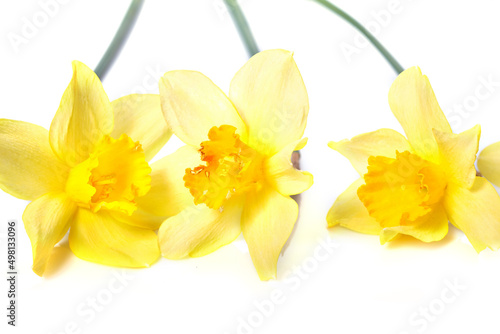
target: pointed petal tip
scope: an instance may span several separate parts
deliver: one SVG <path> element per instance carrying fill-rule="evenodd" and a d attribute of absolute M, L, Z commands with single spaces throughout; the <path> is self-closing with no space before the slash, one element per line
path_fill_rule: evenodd
<path fill-rule="evenodd" d="M 328 218 L 327 220 L 327 228 L 331 228 L 339 225 L 339 222 L 337 221 L 328 221 Z"/>
<path fill-rule="evenodd" d="M 36 264 L 33 264 L 32 269 L 32 270 L 37 276 L 42 277 L 43 277 L 43 275 L 45 271 L 45 265 L 44 268 L 39 268 L 34 265 Z"/>
<path fill-rule="evenodd" d="M 263 281 L 275 280 L 277 279 L 277 275 L 275 274 L 271 275 L 259 275 L 260 280 Z"/>
<path fill-rule="evenodd" d="M 269 270 L 269 268 L 261 268 L 255 267 L 256 270 L 260 280 L 263 281 L 276 280 L 277 278 L 277 261 L 273 269 Z"/>
<path fill-rule="evenodd" d="M 84 63 L 78 60 L 74 60 L 70 63 L 72 64 L 73 75 L 77 75 L 75 74 L 80 70 L 84 70 L 89 71 L 95 74 L 95 72 L 89 67 Z"/>
<path fill-rule="evenodd" d="M 307 144 L 308 142 L 308 137 L 305 137 L 301 139 L 298 143 L 295 148 L 296 151 L 299 150 L 303 149 Z"/>
<path fill-rule="evenodd" d="M 493 250 L 491 247 L 487 247 L 487 246 L 483 244 L 473 243 L 471 241 L 471 244 L 476 252 L 478 253 L 476 254 L 479 254 L 484 250 L 487 248 L 489 248 Z"/>
<path fill-rule="evenodd" d="M 402 72 L 401 72 L 399 76 L 404 75 L 409 75 L 411 73 L 417 75 L 418 73 L 418 75 L 426 77 L 426 76 L 422 74 L 421 68 L 418 66 L 413 66 L 406 69 Z"/>
<path fill-rule="evenodd" d="M 331 141 L 328 143 L 328 147 L 330 147 L 332 149 L 337 151 L 338 147 L 343 143 L 348 142 L 347 138 L 337 142 L 333 141 Z"/>

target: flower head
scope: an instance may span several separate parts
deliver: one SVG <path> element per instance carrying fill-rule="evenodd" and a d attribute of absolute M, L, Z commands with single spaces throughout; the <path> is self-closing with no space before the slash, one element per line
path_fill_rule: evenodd
<path fill-rule="evenodd" d="M 329 146 L 348 158 L 361 177 L 339 196 L 328 213 L 327 220 L 330 227 L 340 225 L 359 232 L 380 235 L 381 244 L 393 240 L 398 234 L 406 234 L 426 242 L 441 240 L 448 233 L 448 221 L 463 231 L 478 252 L 488 247 L 495 249 L 500 248 L 500 198 L 491 184 L 483 178 L 476 176 L 475 161 L 479 143 L 480 127 L 475 127 L 460 134 L 452 133 L 450 126 L 439 106 L 427 77 L 422 75 L 419 68 L 413 67 L 401 73 L 390 88 L 389 101 L 391 109 L 405 131 L 407 139 L 394 130 L 383 129 L 338 142 L 330 142 Z"/>
<path fill-rule="evenodd" d="M 32 201 L 27 207 L 23 215 L 24 225 L 32 243 L 34 272 L 42 276 L 53 247 L 59 242 L 69 229 L 69 246 L 78 257 L 90 261 L 114 266 L 141 267 L 148 266 L 160 256 L 155 230 L 164 219 L 181 211 L 191 199 L 168 189 L 172 176 L 167 170 L 175 166 L 176 157 L 170 156 L 150 165 L 150 161 L 172 135 L 163 118 L 158 95 L 129 95 L 112 102 L 108 100 L 101 83 L 93 71 L 76 60 L 73 64 L 73 77 L 63 96 L 49 131 L 31 123 L 0 119 L 0 188 L 15 197 Z M 167 207 L 164 202 L 172 203 Z"/>
<path fill-rule="evenodd" d="M 232 80 L 228 97 L 211 81 L 201 73 L 189 71 L 177 71 L 167 72 L 160 81 L 160 94 L 164 116 L 176 135 L 187 144 L 176 153 L 184 155 L 184 161 L 177 162 L 184 167 L 184 174 L 175 186 L 191 196 L 193 204 L 178 215 L 167 219 L 159 229 L 160 248 L 164 257 L 172 259 L 203 256 L 233 241 L 242 231 L 248 245 L 251 257 L 261 279 L 265 280 L 276 277 L 276 268 L 279 255 L 292 230 L 298 215 L 298 204 L 288 196 L 303 192 L 313 184 L 312 176 L 308 173 L 294 169 L 290 161 L 292 151 L 300 149 L 307 143 L 302 137 L 306 124 L 308 109 L 308 98 L 301 76 L 290 52 L 282 50 L 263 51 L 251 58 Z"/>

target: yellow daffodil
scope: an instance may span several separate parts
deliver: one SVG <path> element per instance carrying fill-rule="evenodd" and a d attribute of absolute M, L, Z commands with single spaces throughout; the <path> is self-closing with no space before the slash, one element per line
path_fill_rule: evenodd
<path fill-rule="evenodd" d="M 488 146 L 479 154 L 478 161 L 478 168 L 483 176 L 494 184 L 500 187 L 500 142 L 498 142 Z"/>
<path fill-rule="evenodd" d="M 100 81 L 93 71 L 76 60 L 73 64 L 73 77 L 63 96 L 49 131 L 39 126 L 24 122 L 4 119 L 0 119 L 0 189 L 18 198 L 32 201 L 27 207 L 22 217 L 32 244 L 33 258 L 33 270 L 38 276 L 43 274 L 52 249 L 69 230 L 69 245 L 75 255 L 85 260 L 113 266 L 138 267 L 147 267 L 158 258 L 160 254 L 155 231 L 164 219 L 181 211 L 183 203 L 182 197 L 169 190 L 170 175 L 167 171 L 175 160 L 175 156 L 169 156 L 149 166 L 148 162 L 168 140 L 171 134 L 162 116 L 159 95 L 129 95 L 110 103 Z M 162 204 L 170 202 L 168 207 Z M 185 204 L 191 203 L 186 199 Z"/>
<path fill-rule="evenodd" d="M 191 197 L 192 205 L 181 213 L 166 220 L 159 229 L 159 239 L 162 256 L 171 259 L 204 256 L 233 241 L 242 232 L 248 245 L 251 257 L 261 279 L 266 280 L 276 277 L 276 268 L 279 255 L 292 230 L 298 215 L 298 204 L 288 196 L 303 192 L 313 184 L 312 174 L 294 169 L 290 161 L 292 152 L 304 147 L 306 139 L 302 139 L 309 107 L 307 93 L 301 76 L 291 53 L 283 50 L 269 50 L 255 55 L 239 71 L 232 80 L 228 97 L 209 79 L 199 72 L 187 71 L 177 71 L 167 72 L 160 81 L 160 97 L 165 118 L 175 134 L 187 144 L 176 152 L 179 156 L 177 173 L 181 174 L 174 187 L 182 190 Z"/>
<path fill-rule="evenodd" d="M 450 126 L 439 106 L 427 77 L 422 75 L 420 69 L 413 67 L 401 73 L 390 88 L 389 103 L 392 111 L 404 129 L 407 139 L 396 131 L 389 129 L 383 129 L 338 142 L 330 142 L 329 146 L 348 158 L 361 177 L 339 196 L 328 213 L 327 220 L 329 226 L 340 225 L 359 232 L 379 235 L 382 244 L 392 240 L 399 234 L 409 235 L 426 242 L 441 240 L 448 233 L 448 221 L 464 232 L 478 253 L 486 248 L 496 249 L 500 248 L 500 198 L 493 187 L 486 179 L 476 176 L 475 162 L 480 136 L 480 126 L 475 127 L 460 134 L 452 133 Z"/>

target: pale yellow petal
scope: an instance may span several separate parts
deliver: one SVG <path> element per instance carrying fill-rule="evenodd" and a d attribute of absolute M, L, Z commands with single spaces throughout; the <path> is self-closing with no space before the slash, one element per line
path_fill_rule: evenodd
<path fill-rule="evenodd" d="M 258 191 L 248 194 L 242 216 L 241 225 L 244 237 L 247 243 L 252 260 L 259 276 L 261 280 L 267 280 L 276 278 L 277 272 L 277 264 L 279 256 L 293 229 L 295 223 L 298 217 L 298 206 L 296 202 L 289 197 L 282 195 L 269 186 L 265 186 Z"/>
<path fill-rule="evenodd" d="M 432 162 L 437 162 L 439 157 L 439 153 L 436 142 L 433 135 L 432 129 L 436 129 L 444 132 L 451 132 L 450 126 L 438 103 L 427 76 L 423 75 L 418 67 L 412 67 L 401 73 L 393 83 L 389 92 L 389 103 L 392 111 L 402 126 L 410 143 L 417 154 L 423 158 Z"/>
<path fill-rule="evenodd" d="M 369 234 L 378 235 L 382 229 L 377 221 L 369 215 L 368 211 L 360 200 L 357 194 L 358 188 L 364 184 L 364 179 L 360 178 L 349 186 L 336 200 L 330 209 L 327 216 L 328 227 L 332 227 L 338 225 L 342 226 L 357 232 Z"/>
<path fill-rule="evenodd" d="M 494 250 L 500 249 L 500 197 L 492 185 L 484 178 L 480 177 L 476 177 L 474 184 L 470 189 L 454 184 L 449 184 L 444 199 L 444 206 L 448 215 L 449 220 L 457 227 L 463 231 L 478 253 L 488 247 Z"/>
<path fill-rule="evenodd" d="M 89 155 L 104 135 L 110 134 L 113 128 L 113 109 L 99 79 L 92 70 L 85 65 L 77 61 L 73 61 L 73 78 L 65 91 L 61 100 L 60 105 L 50 127 L 50 143 L 54 151 L 58 157 L 69 165 L 74 166 L 87 159 Z"/>
<path fill-rule="evenodd" d="M 157 260 L 160 254 L 158 245 L 157 236 L 154 231 L 135 227 L 119 222 L 104 210 L 94 213 L 86 209 L 78 209 L 71 227 L 69 237 L 69 244 L 71 249 L 75 255 L 84 260 L 111 266 L 130 267 L 148 267 Z"/>
<path fill-rule="evenodd" d="M 175 152 L 159 160 L 151 165 L 152 169 L 151 178 L 151 190 L 145 195 L 135 199 L 139 208 L 153 215 L 160 216 L 166 218 L 177 214 L 183 210 L 188 206 L 194 204 L 194 200 L 188 189 L 184 185 L 183 179 L 186 169 L 196 167 L 202 163 L 199 153 L 193 146 L 186 145 Z"/>
<path fill-rule="evenodd" d="M 384 228 L 380 234 L 380 240 L 381 244 L 385 244 L 387 242 L 392 240 L 395 236 L 395 234 L 403 234 L 408 235 L 425 242 L 429 242 L 438 241 L 444 238 L 448 232 L 448 218 L 443 207 L 439 204 L 434 207 L 431 212 L 426 215 L 421 217 L 407 225 Z"/>
<path fill-rule="evenodd" d="M 171 137 L 172 133 L 164 119 L 161 106 L 159 95 L 153 94 L 131 94 L 113 101 L 112 105 L 114 113 L 114 128 L 111 134 L 111 137 L 118 138 L 123 134 L 128 135 L 132 140 L 140 142 L 145 153 L 146 161 L 150 160 L 155 156 Z"/>
<path fill-rule="evenodd" d="M 243 206 L 243 202 L 241 198 L 227 200 L 222 211 L 211 209 L 203 204 L 190 206 L 179 214 L 166 220 L 161 226 L 158 233 L 159 240 L 162 256 L 169 259 L 181 259 L 187 257 L 200 257 L 211 253 L 223 246 L 228 244 L 235 240 L 241 232 L 240 222 Z"/>
<path fill-rule="evenodd" d="M 311 187 L 313 183 L 313 176 L 308 172 L 295 169 L 292 164 L 291 160 L 292 152 L 298 147 L 304 148 L 307 138 L 293 142 L 271 157 L 265 160 L 264 168 L 267 182 L 283 195 L 293 195 L 301 193 L 305 191 Z"/>
<path fill-rule="evenodd" d="M 476 170 L 474 164 L 478 150 L 481 129 L 479 125 L 459 134 L 448 133 L 434 130 L 434 135 L 440 151 L 440 165 L 444 170 L 451 181 L 469 188 L 473 185 L 476 175 Z"/>
<path fill-rule="evenodd" d="M 49 135 L 47 130 L 39 126 L 25 122 L 4 119 L 0 119 L 0 189 L 18 198 L 28 200 L 33 200 L 49 192 L 55 192 L 64 190 L 67 176 L 70 169 L 55 156 L 49 144 Z"/>
<path fill-rule="evenodd" d="M 283 50 L 267 50 L 259 53 L 252 57 L 237 73 L 231 83 L 229 94 L 231 100 L 247 125 L 250 146 L 267 155 L 272 155 L 281 150 L 284 146 L 301 138 L 304 132 L 306 125 L 309 108 L 308 95 L 303 81 L 291 52 Z"/>
<path fill-rule="evenodd" d="M 246 127 L 237 111 L 224 93 L 209 78 L 198 72 L 181 70 L 167 72 L 161 79 L 159 85 L 162 110 L 167 123 L 172 129 L 176 136 L 186 143 L 195 146 L 199 146 L 201 142 L 207 140 L 209 131 L 212 127 L 226 124 L 237 127 L 237 133 L 241 135 L 244 141 L 246 138 Z"/>
<path fill-rule="evenodd" d="M 367 173 L 368 159 L 371 156 L 384 156 L 390 158 L 396 158 L 396 151 L 402 152 L 407 151 L 411 151 L 411 147 L 405 137 L 396 131 L 391 129 L 380 129 L 375 131 L 359 135 L 349 140 L 344 140 L 337 142 L 329 142 L 329 147 L 337 151 L 343 155 L 348 159 L 359 174 L 363 175 Z"/>
<path fill-rule="evenodd" d="M 77 208 L 75 204 L 63 193 L 49 193 L 37 199 L 29 204 L 26 208 L 23 214 L 24 225 L 27 233 L 31 241 L 33 257 L 33 264 L 32 269 L 37 275 L 42 276 L 45 270 L 46 265 L 52 250 L 57 243 L 62 239 L 68 230 L 73 216 Z"/>
<path fill-rule="evenodd" d="M 485 148 L 480 154 L 478 158 L 478 168 L 482 175 L 491 182 L 500 187 L 500 141 Z"/>

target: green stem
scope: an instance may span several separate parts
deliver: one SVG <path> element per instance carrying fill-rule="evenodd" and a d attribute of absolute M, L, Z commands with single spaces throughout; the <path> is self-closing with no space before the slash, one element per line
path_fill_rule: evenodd
<path fill-rule="evenodd" d="M 240 36 L 243 41 L 250 58 L 254 55 L 259 52 L 259 50 L 251 31 L 247 21 L 239 5 L 238 4 L 237 0 L 223 0 L 236 26 Z"/>
<path fill-rule="evenodd" d="M 384 57 L 398 74 L 404 71 L 404 69 L 398 62 L 378 40 L 365 28 L 361 24 L 348 14 L 333 4 L 326 0 L 312 0 L 318 3 L 335 13 L 345 20 L 353 26 L 365 36 L 377 49 Z"/>
<path fill-rule="evenodd" d="M 100 61 L 94 71 L 98 77 L 102 80 L 116 59 L 119 53 L 126 41 L 128 36 L 133 28 L 142 7 L 144 0 L 133 0 L 130 5 L 111 43 L 102 57 Z"/>

